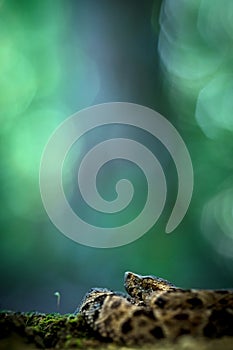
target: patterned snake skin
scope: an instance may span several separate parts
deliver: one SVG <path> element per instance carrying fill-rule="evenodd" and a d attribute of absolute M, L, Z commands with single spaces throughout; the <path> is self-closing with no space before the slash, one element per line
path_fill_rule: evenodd
<path fill-rule="evenodd" d="M 128 295 L 106 289 L 101 289 L 95 288 L 86 294 L 78 310 L 84 317 L 88 325 L 101 337 L 117 343 L 129 345 L 152 343 L 159 339 L 166 338 L 172 340 L 176 340 L 180 335 L 202 336 L 210 338 L 215 338 L 225 336 L 233 336 L 233 290 L 206 290 L 184 289 L 178 288 L 171 283 L 163 279 L 152 276 L 141 276 L 131 272 L 126 272 L 124 285 Z"/>

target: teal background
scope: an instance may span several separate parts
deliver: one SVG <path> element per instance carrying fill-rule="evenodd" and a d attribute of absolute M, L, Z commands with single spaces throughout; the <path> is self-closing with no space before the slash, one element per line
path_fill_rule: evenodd
<path fill-rule="evenodd" d="M 50 0 L 32 1 L 0 0 L 0 187 L 1 209 L 0 215 L 1 229 L 0 264 L 1 285 L 0 290 L 0 308 L 21 311 L 37 310 L 43 312 L 57 311 L 54 293 L 58 291 L 61 295 L 60 313 L 73 312 L 84 293 L 93 286 L 123 290 L 123 272 L 129 270 L 142 274 L 153 274 L 165 278 L 182 287 L 209 288 L 233 288 L 232 262 L 233 254 L 233 202 L 232 177 L 233 125 L 232 113 L 233 107 L 233 4 L 230 0 L 221 2 L 208 0 L 156 1 L 76 0 Z M 57 230 L 50 221 L 42 205 L 39 188 L 39 165 L 44 146 L 54 129 L 71 114 L 95 104 L 114 101 L 123 101 L 137 103 L 154 109 L 172 122 L 184 140 L 191 155 L 194 171 L 194 189 L 192 201 L 184 220 L 172 234 L 165 235 L 165 226 L 173 206 L 177 191 L 177 175 L 172 159 L 159 142 L 143 134 L 136 136 L 145 143 L 152 146 L 164 169 L 168 184 L 168 196 L 164 212 L 153 228 L 140 239 L 128 245 L 110 249 L 96 249 L 80 245 L 70 240 Z M 146 186 L 142 173 L 131 165 L 115 163 L 113 169 L 103 169 L 99 191 L 111 199 L 112 187 L 122 171 L 134 179 L 135 189 L 140 185 L 135 201 L 135 208 L 126 215 L 132 216 L 137 214 L 145 197 Z M 65 166 L 64 173 L 65 188 L 74 208 L 78 200 L 74 193 L 78 158 L 81 153 L 102 137 L 113 134 L 117 131 L 103 129 L 75 146 Z M 101 225 L 107 223 L 103 218 Z"/>

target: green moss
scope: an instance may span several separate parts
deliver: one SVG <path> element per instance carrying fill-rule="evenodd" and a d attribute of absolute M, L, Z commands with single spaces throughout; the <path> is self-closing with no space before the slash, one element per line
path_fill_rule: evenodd
<path fill-rule="evenodd" d="M 25 342 L 34 344 L 39 347 L 48 348 L 56 347 L 57 348 L 70 348 L 68 347 L 84 348 L 85 341 L 93 339 L 93 337 L 84 320 L 80 315 L 70 315 L 50 314 L 28 313 L 17 313 L 2 311 L 4 312 L 0 312 L 0 318 L 1 338 L 6 339 L 16 335 L 21 337 Z"/>

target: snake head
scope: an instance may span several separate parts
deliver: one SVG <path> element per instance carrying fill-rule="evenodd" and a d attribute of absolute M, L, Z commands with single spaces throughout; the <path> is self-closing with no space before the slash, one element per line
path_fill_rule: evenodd
<path fill-rule="evenodd" d="M 79 306 L 74 313 L 74 314 L 78 314 L 79 313 L 84 316 L 88 324 L 92 325 L 93 326 L 95 320 L 98 316 L 99 312 L 100 309 L 101 311 L 101 307 L 105 300 L 108 296 L 113 294 L 113 292 L 107 289 L 103 288 L 93 288 L 87 292 L 85 295 Z"/>
<path fill-rule="evenodd" d="M 155 276 L 150 275 L 146 276 L 142 276 L 132 272 L 126 272 L 124 278 L 124 286 L 129 295 L 134 298 L 145 301 L 148 297 L 150 294 L 169 290 L 176 288 L 173 284 L 166 280 Z"/>

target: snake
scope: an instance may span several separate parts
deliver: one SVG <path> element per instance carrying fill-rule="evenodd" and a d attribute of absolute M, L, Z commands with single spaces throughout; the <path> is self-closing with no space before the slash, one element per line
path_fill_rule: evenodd
<path fill-rule="evenodd" d="M 81 314 L 84 318 L 88 327 L 99 337 L 104 340 L 126 345 L 139 345 L 147 343 L 154 343 L 159 340 L 164 338 L 173 341 L 184 335 L 188 335 L 194 337 L 217 338 L 225 336 L 233 336 L 233 290 L 229 289 L 210 290 L 204 289 L 185 289 L 177 287 L 165 279 L 150 275 L 144 276 L 131 272 L 126 272 L 124 278 L 124 285 L 126 293 L 113 291 L 105 288 L 92 288 L 84 297 L 76 312 Z"/>

